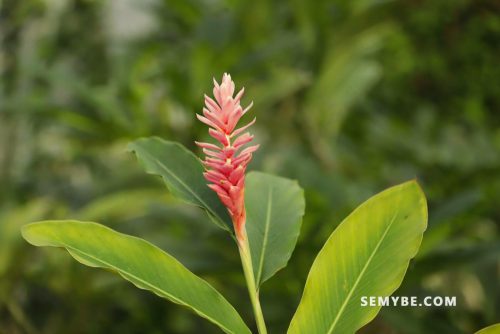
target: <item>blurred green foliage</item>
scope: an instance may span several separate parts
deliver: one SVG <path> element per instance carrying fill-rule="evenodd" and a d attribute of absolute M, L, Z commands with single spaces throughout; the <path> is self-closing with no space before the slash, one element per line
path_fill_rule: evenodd
<path fill-rule="evenodd" d="M 206 279 L 235 304 L 250 326 L 253 322 L 235 246 L 199 212 L 171 198 L 159 180 L 143 174 L 133 157 L 125 152 L 126 142 L 141 136 L 158 135 L 194 148 L 194 139 L 207 137 L 206 130 L 193 116 L 202 106 L 204 92 L 210 93 L 213 78 L 230 71 L 237 84 L 248 87 L 244 102 L 254 101 L 255 133 L 261 147 L 250 167 L 298 179 L 306 191 L 307 210 L 301 238 L 288 267 L 263 286 L 261 296 L 271 333 L 284 333 L 299 300 L 306 275 L 317 251 L 342 218 L 364 199 L 390 185 L 417 177 L 427 194 L 430 206 L 430 222 L 419 257 L 411 264 L 402 286 L 395 294 L 421 296 L 445 295 L 458 296 L 456 308 L 387 308 L 361 333 L 469 333 L 500 320 L 500 43 L 500 6 L 496 0 L 325 1 L 157 0 L 3 0 L 0 9 L 0 333 L 217 333 L 217 329 L 185 310 L 133 287 L 108 273 L 79 266 L 64 253 L 37 250 L 20 240 L 19 227 L 28 222 L 48 218 L 73 218 L 93 220 L 145 238 L 174 254 L 189 268 Z"/>

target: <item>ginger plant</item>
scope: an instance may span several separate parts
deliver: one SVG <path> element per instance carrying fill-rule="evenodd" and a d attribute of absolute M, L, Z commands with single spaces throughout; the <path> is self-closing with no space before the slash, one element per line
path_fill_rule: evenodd
<path fill-rule="evenodd" d="M 297 242 L 305 209 L 304 193 L 296 181 L 260 172 L 245 172 L 258 145 L 247 146 L 254 138 L 247 130 L 256 120 L 238 128 L 238 122 L 251 108 L 241 108 L 242 89 L 235 95 L 235 85 L 228 73 L 224 75 L 220 84 L 214 80 L 213 99 L 206 96 L 202 115 L 197 115 L 198 119 L 209 126 L 209 134 L 218 143 L 197 142 L 206 156 L 203 162 L 180 144 L 155 137 L 138 139 L 129 145 L 146 172 L 161 177 L 172 194 L 185 202 L 204 209 L 210 220 L 229 234 L 236 242 L 255 318 L 256 329 L 261 334 L 267 333 L 264 317 L 265 311 L 259 300 L 259 287 L 288 263 Z M 412 180 L 383 191 L 364 202 L 340 223 L 328 239 L 314 261 L 305 284 L 303 295 L 289 326 L 288 333 L 314 334 L 353 333 L 373 319 L 380 310 L 380 306 L 362 306 L 360 302 L 362 296 L 390 296 L 401 284 L 410 260 L 416 255 L 427 225 L 427 210 L 425 196 L 416 181 Z M 233 306 L 211 285 L 190 271 L 168 253 L 142 239 L 119 233 L 101 224 L 71 220 L 34 222 L 23 227 L 22 234 L 27 241 L 36 246 L 64 247 L 76 260 L 87 266 L 104 268 L 117 273 L 138 287 L 152 292 L 163 298 L 188 308 L 217 326 L 226 333 L 244 334 L 252 332 Z"/>

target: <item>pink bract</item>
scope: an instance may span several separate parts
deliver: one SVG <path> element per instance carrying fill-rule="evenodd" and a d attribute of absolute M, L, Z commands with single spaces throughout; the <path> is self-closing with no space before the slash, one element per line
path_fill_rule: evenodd
<path fill-rule="evenodd" d="M 209 187 L 216 192 L 221 201 L 227 208 L 232 219 L 235 231 L 237 237 L 241 236 L 244 228 L 246 217 L 244 201 L 245 172 L 254 152 L 258 149 L 259 145 L 255 145 L 244 148 L 242 147 L 253 140 L 253 135 L 245 131 L 255 122 L 255 118 L 249 123 L 236 129 L 239 120 L 251 108 L 252 103 L 244 109 L 240 106 L 240 101 L 244 93 L 244 87 L 233 97 L 235 90 L 235 85 L 229 74 L 224 73 L 220 86 L 214 78 L 214 86 L 213 93 L 215 100 L 205 94 L 205 105 L 202 115 L 197 114 L 197 118 L 210 127 L 209 134 L 218 141 L 218 145 L 200 142 L 195 143 L 203 149 L 206 156 L 203 162 L 206 169 L 204 176 L 210 182 Z"/>

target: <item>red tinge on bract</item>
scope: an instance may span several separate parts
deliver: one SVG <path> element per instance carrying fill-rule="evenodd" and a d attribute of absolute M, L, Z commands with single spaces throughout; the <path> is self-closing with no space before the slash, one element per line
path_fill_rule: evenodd
<path fill-rule="evenodd" d="M 233 97 L 235 86 L 229 74 L 224 73 L 220 86 L 214 78 L 214 87 L 213 92 L 215 100 L 205 94 L 205 105 L 202 115 L 197 114 L 198 119 L 209 126 L 209 134 L 218 141 L 219 145 L 207 143 L 196 142 L 207 156 L 203 162 L 207 170 L 204 174 L 205 178 L 210 182 L 209 187 L 217 193 L 219 198 L 227 208 L 232 219 L 236 235 L 240 239 L 244 228 L 246 216 L 244 202 L 244 196 L 245 174 L 246 168 L 252 157 L 252 153 L 258 149 L 259 145 L 243 148 L 244 145 L 252 141 L 253 135 L 244 131 L 255 122 L 255 117 L 251 122 L 240 128 L 236 128 L 238 121 L 251 107 L 252 103 L 244 109 L 239 105 L 244 92 L 244 87 Z"/>

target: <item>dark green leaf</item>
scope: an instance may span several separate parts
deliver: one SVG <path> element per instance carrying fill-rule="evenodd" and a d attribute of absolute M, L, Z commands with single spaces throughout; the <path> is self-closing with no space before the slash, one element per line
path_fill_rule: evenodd
<path fill-rule="evenodd" d="M 232 233 L 232 224 L 226 208 L 222 205 L 215 192 L 208 188 L 207 183 L 203 175 L 204 169 L 200 161 L 194 154 L 179 143 L 167 141 L 157 137 L 151 137 L 149 138 L 141 138 L 129 144 L 129 150 L 134 152 L 147 173 L 161 176 L 172 194 L 189 203 L 205 209 L 214 223 Z"/>
<path fill-rule="evenodd" d="M 250 172 L 246 177 L 246 183 L 245 204 L 247 212 L 247 222 L 246 226 L 251 252 L 255 279 L 257 287 L 286 265 L 296 244 L 299 234 L 305 207 L 305 203 L 303 191 L 296 181 L 258 172 Z"/>

